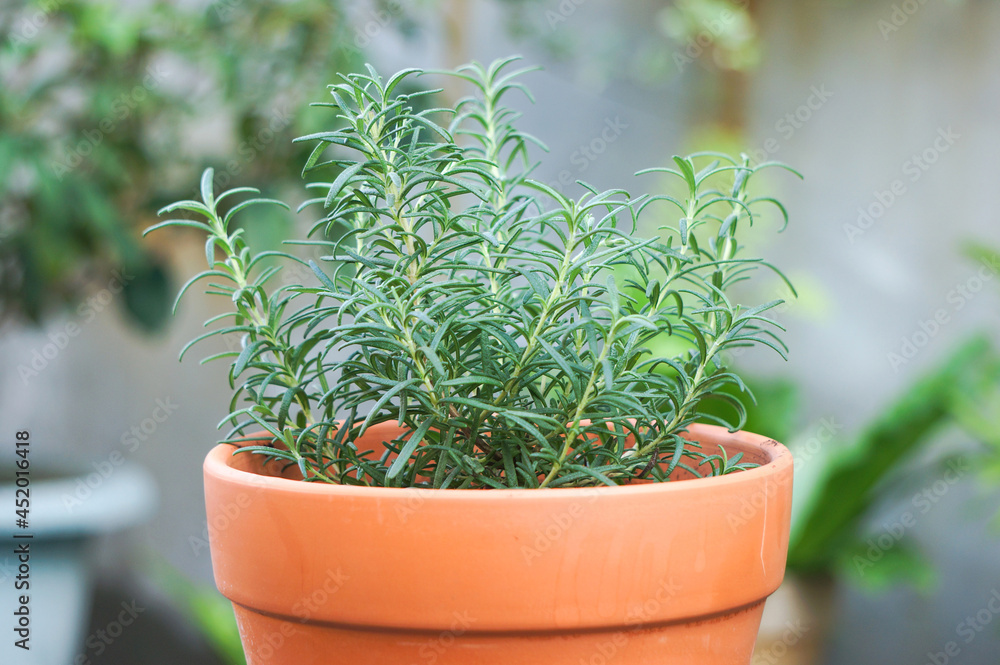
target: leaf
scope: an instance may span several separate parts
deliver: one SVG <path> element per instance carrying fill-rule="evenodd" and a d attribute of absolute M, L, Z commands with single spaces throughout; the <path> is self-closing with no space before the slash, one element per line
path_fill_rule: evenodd
<path fill-rule="evenodd" d="M 283 430 L 291 404 L 297 395 L 301 394 L 305 394 L 301 387 L 297 386 L 293 386 L 284 393 L 277 417 L 277 427 Z M 309 475 L 303 472 L 304 476 Z"/>
<path fill-rule="evenodd" d="M 410 387 L 419 383 L 419 379 L 414 378 L 394 385 L 384 392 L 371 408 L 371 410 L 359 429 L 357 436 L 362 437 L 373 419 L 378 415 L 380 411 L 394 396 Z"/>
<path fill-rule="evenodd" d="M 688 319 L 683 320 L 683 324 L 690 330 L 699 350 L 700 358 L 706 361 L 708 360 L 708 346 L 703 332 L 697 325 Z"/>
<path fill-rule="evenodd" d="M 232 217 L 242 210 L 250 206 L 262 204 L 270 204 L 277 205 L 286 209 L 291 209 L 288 205 L 280 200 L 264 198 L 247 199 L 234 206 L 228 211 L 223 220 L 223 227 L 227 228 Z"/>
<path fill-rule="evenodd" d="M 573 369 L 559 351 L 546 340 L 542 337 L 537 337 L 538 343 L 556 364 L 562 372 L 565 379 L 569 381 L 573 389 L 574 394 L 578 399 L 582 397 L 582 386 L 579 377 L 579 373 Z M 557 379 L 559 377 L 552 377 Z"/>
<path fill-rule="evenodd" d="M 673 160 L 678 167 L 681 175 L 688 185 L 691 192 L 697 191 L 697 183 L 693 167 L 689 159 L 676 156 L 673 156 Z"/>
<path fill-rule="evenodd" d="M 214 169 L 210 167 L 204 170 L 201 180 L 200 187 L 201 196 L 206 206 L 211 209 L 214 209 L 215 203 L 213 189 Z"/>
<path fill-rule="evenodd" d="M 319 266 L 313 261 L 309 259 L 308 265 L 319 280 L 329 291 L 334 292 L 338 290 L 336 286 L 333 282 Z"/>
<path fill-rule="evenodd" d="M 536 294 L 544 301 L 548 298 L 550 291 L 540 278 L 536 272 L 517 266 L 512 266 L 512 269 L 525 277 L 529 283 L 533 292 Z"/>
<path fill-rule="evenodd" d="M 143 231 L 142 236 L 144 237 L 150 233 L 159 229 L 169 227 L 187 227 L 196 228 L 205 232 L 211 233 L 211 229 L 206 223 L 194 221 L 177 219 L 178 220 L 167 220 L 148 227 Z"/>
<path fill-rule="evenodd" d="M 248 365 L 253 359 L 258 350 L 267 343 L 263 340 L 257 340 L 247 345 L 243 348 L 233 366 L 232 375 L 234 379 L 241 375 Z"/>
<path fill-rule="evenodd" d="M 396 478 L 405 467 L 413 453 L 424 438 L 434 422 L 434 418 L 427 418 L 411 435 L 390 467 L 386 477 L 392 479 Z"/>
<path fill-rule="evenodd" d="M 201 214 L 210 219 L 213 217 L 213 210 L 202 203 L 196 201 L 186 200 L 176 202 L 172 204 L 165 206 L 157 211 L 157 215 L 160 216 L 181 209 Z"/>
<path fill-rule="evenodd" d="M 331 185 L 323 206 L 329 208 L 333 202 L 340 194 L 344 187 L 366 164 L 362 162 L 357 162 L 344 168 Z"/>
<path fill-rule="evenodd" d="M 577 464 L 566 464 L 566 469 L 580 473 L 593 478 L 598 481 L 603 485 L 615 487 L 617 484 L 606 476 L 595 469 Z"/>

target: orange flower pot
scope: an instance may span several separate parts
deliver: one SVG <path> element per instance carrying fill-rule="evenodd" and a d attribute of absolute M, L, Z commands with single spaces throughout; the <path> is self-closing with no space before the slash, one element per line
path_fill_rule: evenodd
<path fill-rule="evenodd" d="M 793 460 L 785 447 L 763 436 L 697 424 L 690 433 L 708 451 L 722 447 L 762 466 L 748 471 L 708 479 L 611 487 L 526 490 L 434 490 L 356 487 L 302 482 L 258 456 L 232 454 L 233 447 L 220 444 L 209 453 L 204 466 L 210 539 L 215 578 L 220 591 L 233 602 L 249 665 L 300 665 L 342 663 L 357 665 L 663 665 L 742 665 L 749 664 L 764 602 L 783 579 L 790 521 Z M 358 447 L 373 447 L 399 432 L 391 423 L 371 428 Z"/>

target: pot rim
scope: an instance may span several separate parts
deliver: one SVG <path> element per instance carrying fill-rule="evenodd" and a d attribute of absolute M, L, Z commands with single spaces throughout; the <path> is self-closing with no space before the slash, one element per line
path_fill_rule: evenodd
<path fill-rule="evenodd" d="M 592 496 L 595 491 L 621 495 L 686 491 L 697 488 L 704 490 L 732 485 L 744 484 L 750 487 L 760 482 L 764 476 L 774 476 L 793 464 L 791 452 L 782 444 L 768 437 L 741 430 L 733 432 L 722 426 L 696 423 L 688 427 L 691 438 L 709 438 L 720 444 L 730 444 L 734 447 L 759 451 L 769 460 L 755 468 L 725 475 L 673 481 L 610 486 L 603 485 L 583 487 L 476 489 L 446 489 L 403 487 L 379 487 L 313 482 L 260 474 L 233 467 L 237 452 L 232 443 L 219 443 L 210 450 L 204 461 L 204 473 L 223 481 L 269 490 L 304 495 L 329 495 L 375 499 L 398 499 L 418 496 L 424 501 L 447 501 L 449 497 L 466 501 L 492 501 L 508 499 L 524 499 L 528 497 L 572 499 Z"/>

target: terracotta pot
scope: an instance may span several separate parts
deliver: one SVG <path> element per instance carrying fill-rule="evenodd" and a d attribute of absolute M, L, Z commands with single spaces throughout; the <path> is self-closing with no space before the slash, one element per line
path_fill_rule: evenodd
<path fill-rule="evenodd" d="M 261 456 L 233 455 L 231 446 L 221 445 L 210 451 L 204 466 L 212 559 L 217 586 L 233 602 L 249 664 L 303 665 L 340 662 L 356 665 L 546 665 L 655 664 L 744 665 L 749 663 L 765 599 L 782 583 L 788 542 L 793 463 L 787 448 L 761 436 L 709 426 L 694 426 L 691 433 L 709 452 L 721 446 L 763 466 L 724 477 L 615 487 L 529 490 L 432 490 L 355 487 L 303 482 L 280 476 L 277 465 L 263 466 Z M 397 435 L 398 429 L 387 424 L 371 429 L 358 447 L 372 447 Z"/>

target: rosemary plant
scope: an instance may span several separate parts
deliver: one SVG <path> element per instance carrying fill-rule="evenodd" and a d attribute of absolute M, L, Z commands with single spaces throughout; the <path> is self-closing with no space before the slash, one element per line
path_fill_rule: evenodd
<path fill-rule="evenodd" d="M 351 484 L 445 488 L 555 487 L 624 484 L 640 477 L 664 482 L 678 466 L 704 477 L 747 468 L 739 456 L 709 455 L 682 435 L 697 420 L 719 420 L 702 412 L 707 399 L 727 400 L 732 406 L 731 430 L 744 424 L 744 404 L 722 388 L 734 383 L 750 399 L 739 377 L 725 368 L 724 351 L 762 343 L 783 355 L 786 349 L 765 313 L 781 301 L 747 306 L 732 302 L 729 288 L 763 266 L 782 274 L 761 259 L 741 256 L 740 238 L 766 203 L 788 224 L 785 209 L 773 198 L 750 195 L 748 188 L 755 173 L 772 166 L 710 153 L 674 158 L 672 167 L 644 170 L 673 177 L 683 194 L 632 197 L 622 190 L 587 191 L 575 199 L 530 178 L 534 165 L 529 154 L 540 143 L 514 125 L 520 115 L 504 104 L 514 90 L 529 96 L 509 58 L 485 67 L 475 63 L 453 72 L 474 93 L 449 109 L 425 108 L 435 89 L 401 94 L 422 72 L 410 68 L 384 80 L 372 67 L 330 86 L 333 108 L 337 129 L 297 139 L 315 144 L 303 174 L 331 174 L 306 186 L 319 194 L 300 207 L 321 212 L 307 239 L 291 243 L 320 245 L 326 253 L 323 266 L 282 252 L 251 253 L 233 219 L 250 205 L 282 204 L 246 187 L 214 193 L 212 170 L 204 171 L 199 201 L 180 201 L 159 212 L 189 211 L 198 219 L 173 219 L 150 227 L 193 227 L 205 233 L 208 269 L 188 281 L 178 298 L 200 279 L 211 278 L 208 292 L 230 298 L 235 308 L 205 323 L 224 322 L 185 346 L 216 335 L 241 334 L 243 349 L 210 357 L 230 359 L 233 396 L 228 443 L 298 465 L 305 480 Z M 268 289 L 278 270 L 273 258 L 308 265 L 316 282 Z M 398 423 L 402 435 L 373 449 L 356 444 L 370 426 L 388 421 Z M 654 205 L 678 220 L 658 236 L 641 237 L 639 221 Z M 666 335 L 684 341 L 686 351 L 675 357 L 657 357 L 649 344 Z"/>

